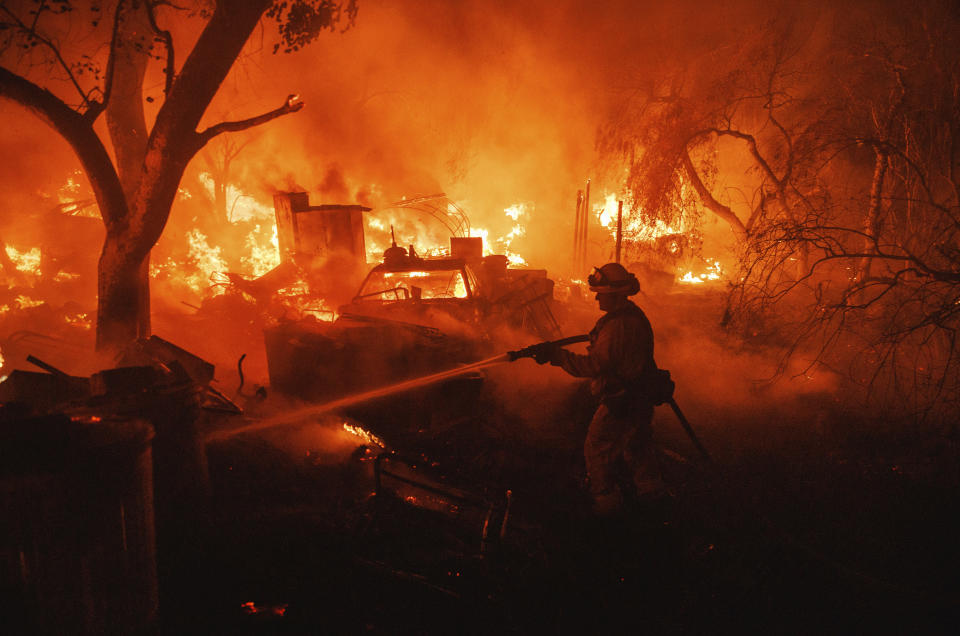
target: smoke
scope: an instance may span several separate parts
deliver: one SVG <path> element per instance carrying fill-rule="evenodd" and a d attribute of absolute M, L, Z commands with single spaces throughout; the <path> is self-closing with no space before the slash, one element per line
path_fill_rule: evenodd
<path fill-rule="evenodd" d="M 602 181 L 593 143 L 597 125 L 643 77 L 676 48 L 702 46 L 705 34 L 718 30 L 699 2 L 672 8 L 637 2 L 590 3 L 569 1 L 513 4 L 490 2 L 393 2 L 362 5 L 356 26 L 345 33 L 326 36 L 294 55 L 249 57 L 240 61 L 218 98 L 218 107 L 240 117 L 270 107 L 279 96 L 299 92 L 307 106 L 301 113 L 275 121 L 237 161 L 238 179 L 263 193 L 292 184 L 307 185 L 323 203 L 353 203 L 361 192 L 366 204 L 374 206 L 443 191 L 464 208 L 474 227 L 488 228 L 493 236 L 509 231 L 502 210 L 521 201 L 532 203 L 526 235 L 513 247 L 531 263 L 561 272 L 568 268 L 565 236 L 572 235 L 576 191 L 592 176 L 596 195 L 619 186 L 617 177 Z M 723 8 L 734 24 L 748 9 Z M 680 23 L 687 35 L 670 39 Z"/>
<path fill-rule="evenodd" d="M 362 3 L 356 26 L 345 33 L 326 34 L 301 52 L 270 56 L 268 25 L 252 39 L 212 104 L 201 127 L 226 119 L 240 119 L 275 109 L 290 93 L 298 93 L 307 107 L 235 138 L 247 144 L 231 163 L 230 181 L 268 210 L 276 191 L 308 190 L 314 203 L 359 203 L 376 208 L 400 199 L 445 192 L 467 212 L 473 226 L 489 229 L 491 237 L 507 233 L 512 225 L 503 210 L 519 202 L 529 202 L 525 231 L 511 246 L 534 267 L 546 267 L 551 275 L 569 271 L 576 192 L 591 177 L 595 200 L 618 187 L 622 174 L 603 174 L 594 147 L 598 123 L 618 113 L 626 96 L 645 89 L 659 69 L 701 64 L 701 54 L 762 25 L 785 6 L 754 1 L 714 3 L 559 0 L 517 3 L 482 1 L 392 0 Z M 697 401 L 750 408 L 733 396 L 748 395 L 758 364 L 747 354 L 730 358 L 721 333 L 704 340 L 705 325 L 673 332 L 674 319 L 666 309 L 656 325 L 665 357 Z M 24 193 L 53 193 L 78 165 L 70 149 L 32 117 L 4 103 L 2 115 L 13 124 L 0 131 L 0 146 L 8 151 L 0 181 L 4 208 L 15 211 L 37 204 L 23 202 Z M 212 206 L 196 179 L 203 162 L 193 161 L 180 187 L 188 193 L 176 201 L 164 241 L 173 241 L 213 217 Z M 376 239 L 382 248 L 391 223 L 407 223 L 397 237 L 401 244 L 443 240 L 445 231 L 429 219 L 405 219 L 403 209 L 386 214 Z M 227 257 L 242 250 L 242 241 L 210 222 L 206 233 Z M 827 3 L 792 3 L 789 11 L 812 21 Z M 611 240 L 591 233 L 591 258 L 608 258 Z M 197 35 L 197 21 L 186 21 L 187 32 L 177 43 L 183 53 Z M 156 67 L 147 81 L 157 97 L 162 84 Z M 719 364 L 737 373 L 705 372 Z M 256 336 L 244 325 L 236 339 Z M 172 297 L 167 305 L 182 307 L 183 298 Z"/>

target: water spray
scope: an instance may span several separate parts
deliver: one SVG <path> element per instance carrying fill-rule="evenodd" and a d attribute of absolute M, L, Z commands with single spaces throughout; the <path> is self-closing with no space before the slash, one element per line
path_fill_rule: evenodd
<path fill-rule="evenodd" d="M 234 429 L 216 431 L 207 436 L 207 441 L 217 441 L 239 434 L 264 430 L 286 425 L 301 423 L 306 418 L 390 395 L 407 391 L 439 382 L 505 362 L 511 362 L 524 357 L 534 357 L 537 351 L 547 347 L 560 347 L 570 344 L 587 341 L 589 336 L 581 335 L 537 344 L 515 351 L 511 351 L 486 359 L 458 367 L 345 397 L 324 403 L 305 407 Z"/>
<path fill-rule="evenodd" d="M 207 436 L 206 441 L 215 441 L 225 439 L 240 434 L 265 430 L 287 425 L 300 424 L 307 418 L 368 401 L 426 386 L 506 362 L 511 362 L 526 357 L 536 358 L 559 347 L 590 340 L 588 335 L 579 335 L 556 340 L 539 343 L 517 350 L 510 351 L 473 363 L 345 397 L 321 404 L 308 406 L 234 429 L 216 431 Z M 669 393 L 661 402 L 669 404 L 696 448 L 709 463 L 711 458 L 672 396 L 673 384 L 671 380 Z M 666 376 L 669 382 L 669 372 L 662 371 Z"/>

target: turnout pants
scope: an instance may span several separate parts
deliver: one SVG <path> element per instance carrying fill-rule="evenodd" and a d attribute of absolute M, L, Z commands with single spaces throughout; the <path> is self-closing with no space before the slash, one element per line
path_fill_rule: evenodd
<path fill-rule="evenodd" d="M 640 498 L 660 492 L 663 486 L 652 441 L 651 423 L 654 407 L 648 403 L 634 404 L 627 408 L 611 408 L 607 403 L 601 403 L 590 423 L 584 445 L 584 455 L 590 491 L 594 504 L 594 511 L 600 515 L 614 514 L 622 508 L 624 497 L 624 486 L 631 486 L 636 496 Z"/>

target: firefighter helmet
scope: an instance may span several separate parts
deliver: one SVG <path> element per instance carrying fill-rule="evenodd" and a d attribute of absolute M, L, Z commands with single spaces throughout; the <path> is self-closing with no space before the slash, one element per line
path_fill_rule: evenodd
<path fill-rule="evenodd" d="M 588 277 L 588 282 L 590 291 L 601 293 L 615 293 L 630 296 L 634 295 L 640 291 L 640 285 L 636 276 L 624 268 L 621 264 L 613 262 L 598 268 L 594 268 L 594 272 Z"/>

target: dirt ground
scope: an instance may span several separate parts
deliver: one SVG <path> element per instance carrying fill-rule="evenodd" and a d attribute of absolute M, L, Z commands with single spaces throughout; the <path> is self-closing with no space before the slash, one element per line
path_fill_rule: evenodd
<path fill-rule="evenodd" d="M 264 435 L 242 435 L 208 446 L 212 498 L 188 529 L 161 534 L 159 557 L 176 552 L 178 566 L 160 572 L 165 633 L 315 634 L 592 633 L 952 633 L 960 614 L 958 481 L 960 476 L 956 438 L 952 431 L 884 420 L 838 398 L 840 386 L 832 376 L 767 385 L 756 352 L 737 351 L 717 330 L 715 298 L 691 296 L 647 305 L 658 338 L 658 362 L 678 379 L 677 398 L 715 461 L 702 460 L 667 407 L 658 409 L 654 425 L 670 496 L 656 504 L 634 505 L 612 521 L 592 518 L 583 488 L 582 439 L 592 406 L 583 386 L 555 370 L 522 361 L 443 388 L 444 401 L 425 391 L 355 409 L 351 421 L 374 432 L 394 454 L 378 467 L 403 479 L 382 475 L 379 490 L 374 477 L 380 446 L 342 439 L 343 416 Z M 594 319 L 587 308 L 580 323 Z"/>

